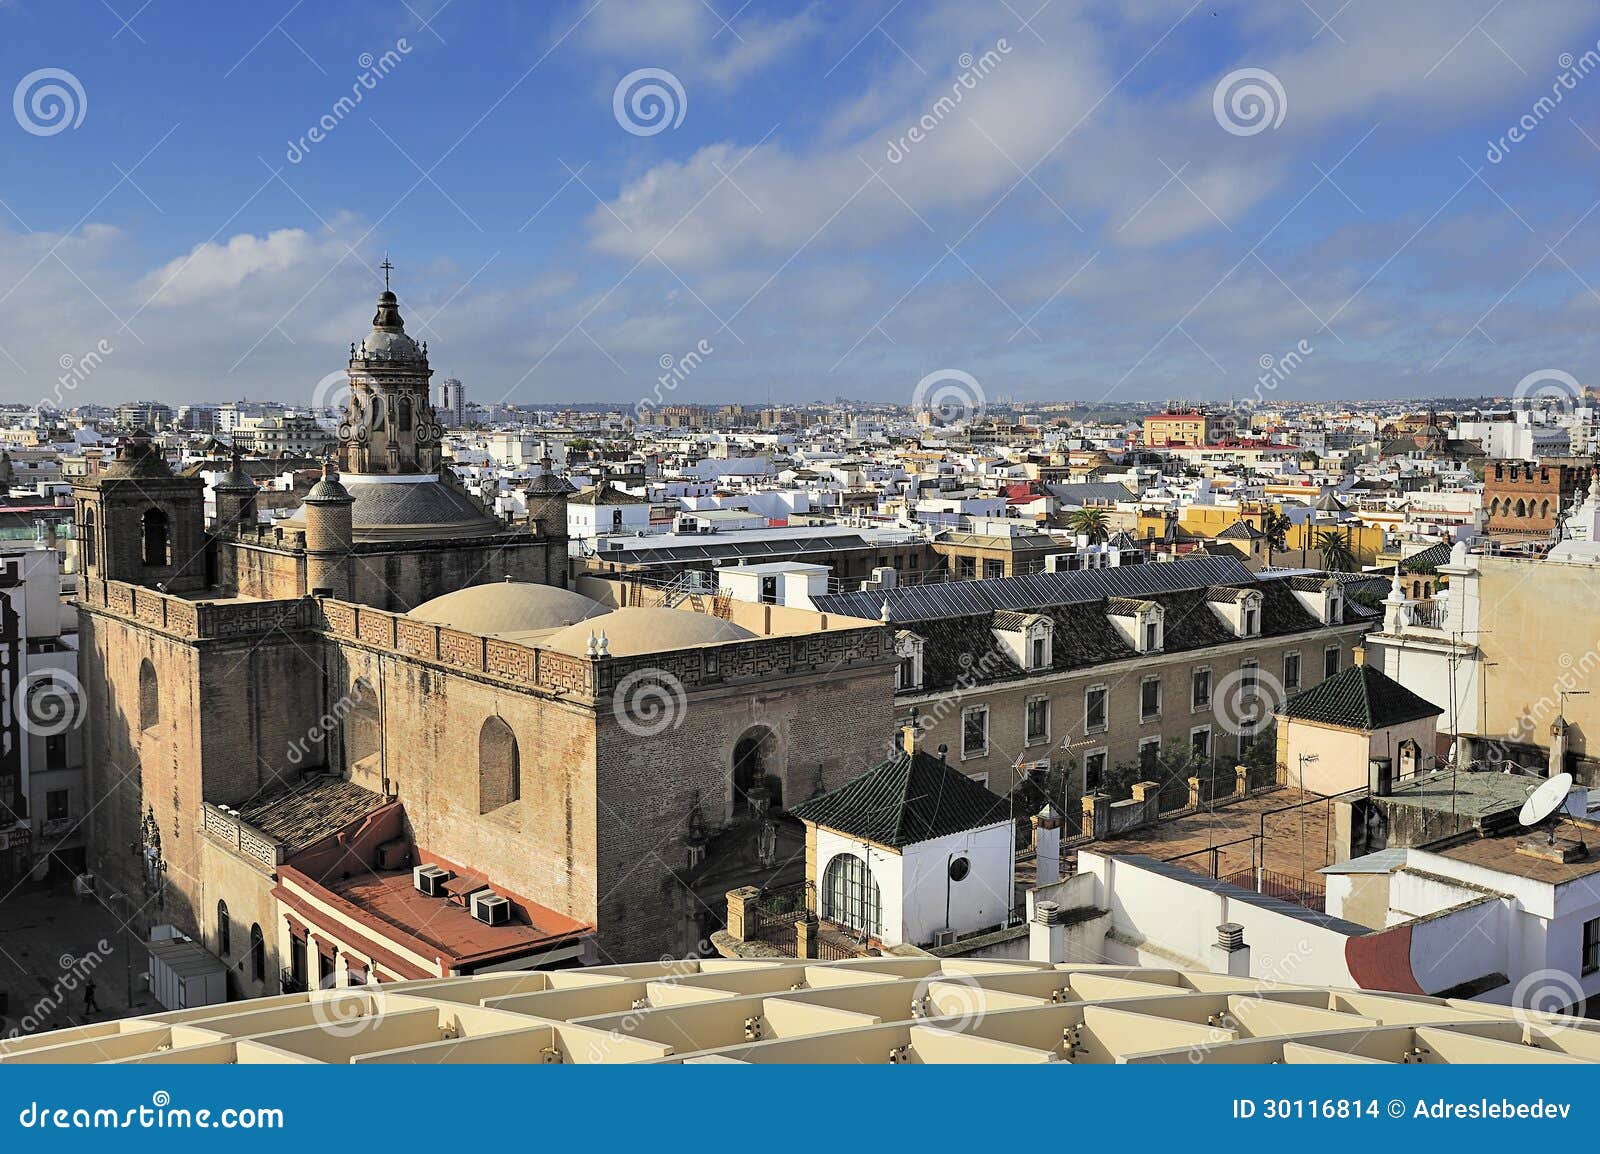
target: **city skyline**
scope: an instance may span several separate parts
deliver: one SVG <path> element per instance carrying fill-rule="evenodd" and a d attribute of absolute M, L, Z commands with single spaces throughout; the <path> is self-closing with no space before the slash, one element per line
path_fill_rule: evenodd
<path fill-rule="evenodd" d="M 72 11 L 16 0 L 3 6 L 14 117 L 5 127 L 11 176 L 0 184 L 0 397 L 29 404 L 67 385 L 64 405 L 148 397 L 172 404 L 243 397 L 303 405 L 342 363 L 390 257 L 408 320 L 475 402 L 534 405 L 650 395 L 664 370 L 696 354 L 668 403 L 797 403 L 840 395 L 906 404 L 930 372 L 969 373 L 990 398 L 1148 403 L 1252 396 L 1266 365 L 1294 356 L 1294 371 L 1273 381 L 1268 402 L 1396 396 L 1511 396 L 1530 373 L 1554 369 L 1592 381 L 1596 202 L 1586 168 L 1596 158 L 1596 22 L 1575 2 L 1521 12 L 1448 3 L 1262 11 L 1244 4 L 1033 5 L 939 5 L 847 12 L 819 5 L 588 2 L 525 11 L 433 3 L 381 9 L 289 5 L 241 19 L 154 5 Z"/>

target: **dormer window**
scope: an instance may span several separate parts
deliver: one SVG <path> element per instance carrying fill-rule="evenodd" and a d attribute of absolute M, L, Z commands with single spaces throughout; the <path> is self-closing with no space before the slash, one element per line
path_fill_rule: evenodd
<path fill-rule="evenodd" d="M 1003 648 L 1020 669 L 1030 673 L 1051 669 L 1053 665 L 1053 619 L 1040 614 L 1027 614 L 1009 611 L 995 612 L 992 625 L 993 634 L 999 646 Z"/>
<path fill-rule="evenodd" d="M 896 671 L 896 693 L 920 689 L 923 683 L 923 639 L 911 631 L 903 630 L 896 633 L 896 653 L 898 660 Z"/>
<path fill-rule="evenodd" d="M 1158 602 L 1123 598 L 1110 598 L 1107 607 L 1108 620 L 1133 650 L 1141 654 L 1160 652 L 1164 647 L 1164 609 Z"/>
<path fill-rule="evenodd" d="M 1242 639 L 1261 636 L 1263 609 L 1263 596 L 1259 590 L 1246 587 L 1215 586 L 1207 591 L 1207 602 L 1218 619 L 1237 637 Z"/>

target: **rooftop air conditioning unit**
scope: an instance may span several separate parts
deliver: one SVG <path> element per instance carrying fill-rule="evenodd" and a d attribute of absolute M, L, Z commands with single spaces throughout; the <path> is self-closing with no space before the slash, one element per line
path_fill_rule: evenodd
<path fill-rule="evenodd" d="M 510 921 L 511 906 L 508 899 L 489 890 L 475 892 L 471 897 L 471 913 L 474 918 L 485 924 L 496 925 Z"/>
<path fill-rule="evenodd" d="M 958 937 L 958 932 L 952 929 L 935 930 L 933 944 L 935 948 L 954 945 Z"/>
<path fill-rule="evenodd" d="M 413 872 L 414 885 L 417 890 L 427 895 L 436 897 L 442 895 L 444 885 L 452 876 L 449 871 L 435 864 L 427 864 L 414 867 Z"/>

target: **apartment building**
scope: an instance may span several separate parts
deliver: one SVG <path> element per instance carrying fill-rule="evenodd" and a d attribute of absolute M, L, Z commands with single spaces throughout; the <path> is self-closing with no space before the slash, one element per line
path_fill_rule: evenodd
<path fill-rule="evenodd" d="M 1021 773 L 1067 770 L 1067 793 L 1095 791 L 1117 767 L 1138 765 L 1151 772 L 1192 750 L 1195 761 L 1232 764 L 1286 696 L 1310 687 L 1350 666 L 1354 648 L 1372 623 L 1371 612 L 1345 599 L 1340 582 L 1324 575 L 1261 579 L 1235 558 L 1207 557 L 1158 564 L 815 597 L 817 610 L 866 616 L 875 600 L 881 620 L 896 627 L 897 707 L 916 710 L 924 749 L 947 745 L 950 761 L 1000 794 L 1008 791 Z"/>

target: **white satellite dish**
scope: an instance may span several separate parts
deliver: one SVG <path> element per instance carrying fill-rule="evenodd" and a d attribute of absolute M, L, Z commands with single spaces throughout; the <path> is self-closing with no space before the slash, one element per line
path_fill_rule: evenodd
<path fill-rule="evenodd" d="M 1519 814 L 1519 823 L 1524 827 L 1532 827 L 1559 811 L 1564 804 L 1573 784 L 1573 776 L 1569 773 L 1560 773 L 1542 783 L 1528 796 Z"/>

